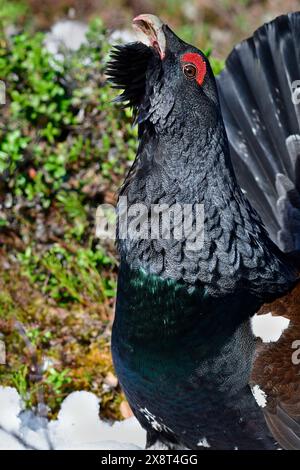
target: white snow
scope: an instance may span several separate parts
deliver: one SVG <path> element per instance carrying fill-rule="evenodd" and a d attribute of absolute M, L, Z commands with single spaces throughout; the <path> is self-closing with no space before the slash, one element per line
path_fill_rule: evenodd
<path fill-rule="evenodd" d="M 80 21 L 66 20 L 59 20 L 52 26 L 51 31 L 46 34 L 45 41 L 45 45 L 47 50 L 56 56 L 59 55 L 59 51 L 61 47 L 71 50 L 75 51 L 79 49 L 82 44 L 86 42 L 86 33 L 88 29 L 88 25 Z"/>
<path fill-rule="evenodd" d="M 125 29 L 121 30 L 114 30 L 110 36 L 109 40 L 111 44 L 120 43 L 124 44 L 127 43 L 134 42 L 137 40 L 136 35 L 134 32 L 128 29 Z"/>
<path fill-rule="evenodd" d="M 252 393 L 258 405 L 263 408 L 266 406 L 267 402 L 267 396 L 265 392 L 258 386 L 260 385 L 256 385 L 252 387 Z"/>
<path fill-rule="evenodd" d="M 282 316 L 273 316 L 271 311 L 269 313 L 261 315 L 254 315 L 251 322 L 253 332 L 255 336 L 261 338 L 264 343 L 274 342 L 278 341 L 282 334 L 289 326 L 290 320 Z"/>
<path fill-rule="evenodd" d="M 61 48 L 73 51 L 78 50 L 82 44 L 87 42 L 86 34 L 88 30 L 88 25 L 83 22 L 70 19 L 65 20 L 58 20 L 52 27 L 45 37 L 45 45 L 47 50 L 56 56 L 57 59 L 63 59 L 59 52 Z M 125 29 L 123 30 L 115 30 L 109 37 L 109 42 L 112 44 L 127 43 L 137 41 L 137 34 L 130 30 Z"/>
<path fill-rule="evenodd" d="M 34 448 L 47 450 L 51 446 L 55 449 L 83 449 L 94 450 L 145 449 L 146 434 L 134 417 L 127 420 L 111 424 L 99 419 L 99 400 L 94 394 L 84 391 L 71 393 L 62 403 L 57 420 L 48 422 L 45 418 L 38 417 L 31 411 L 24 409 L 24 405 L 19 395 L 15 389 L 8 387 L 0 387 L 0 450 L 20 450 L 30 446 Z M 17 440 L 16 436 L 22 439 L 22 444 Z"/>

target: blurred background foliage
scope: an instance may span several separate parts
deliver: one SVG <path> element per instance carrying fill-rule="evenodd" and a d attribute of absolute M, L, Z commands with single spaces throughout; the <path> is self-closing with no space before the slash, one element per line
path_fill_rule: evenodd
<path fill-rule="evenodd" d="M 112 42 L 131 39 L 130 25 L 132 17 L 142 12 L 151 12 L 164 18 L 185 40 L 198 46 L 209 55 L 216 75 L 222 70 L 225 58 L 235 43 L 252 33 L 255 28 L 281 13 L 299 8 L 299 0 L 286 0 L 285 4 L 276 0 L 59 0 L 0 0 L 0 79 L 6 85 L 6 104 L 0 106 L 0 339 L 4 340 L 7 348 L 7 364 L 0 366 L 0 385 L 15 386 L 28 405 L 36 406 L 42 389 L 49 416 L 55 416 L 63 399 L 70 391 L 83 389 L 95 392 L 101 399 L 101 411 L 105 417 L 114 419 L 129 416 L 130 412 L 114 375 L 109 348 L 111 324 L 113 316 L 118 261 L 113 243 L 100 241 L 95 236 L 95 215 L 97 206 L 102 203 L 115 203 L 116 191 L 135 156 L 137 134 L 131 123 L 131 112 L 112 104 L 115 94 L 106 83 L 105 68 Z M 68 38 L 70 27 L 78 30 Z"/>

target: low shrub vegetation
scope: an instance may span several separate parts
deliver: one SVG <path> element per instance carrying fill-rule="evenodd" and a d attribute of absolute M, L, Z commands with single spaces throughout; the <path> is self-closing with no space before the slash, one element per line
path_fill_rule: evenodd
<path fill-rule="evenodd" d="M 109 346 L 116 286 L 117 260 L 113 243 L 99 241 L 95 236 L 95 214 L 97 206 L 104 202 L 114 203 L 116 191 L 135 156 L 138 132 L 132 127 L 131 112 L 111 104 L 115 94 L 106 82 L 105 68 L 110 48 L 107 32 L 100 19 L 95 19 L 90 24 L 85 43 L 75 52 L 62 49 L 56 56 L 46 50 L 44 34 L 22 32 L 8 37 L 0 30 L 0 78 L 6 85 L 6 104 L 1 106 L 0 142 L 0 330 L 7 349 L 7 364 L 0 366 L 1 385 L 15 386 L 28 406 L 35 406 L 41 398 L 41 390 L 50 416 L 55 416 L 63 399 L 71 391 L 84 389 L 94 391 L 102 399 L 102 412 L 105 417 L 121 418 L 120 407 L 123 397 L 118 386 L 111 379 L 113 372 Z M 2 10 L 3 24 L 5 15 L 13 17 L 27 14 L 24 5 L 12 2 L 9 10 Z M 212 63 L 217 74 L 221 70 L 223 63 L 215 59 Z"/>

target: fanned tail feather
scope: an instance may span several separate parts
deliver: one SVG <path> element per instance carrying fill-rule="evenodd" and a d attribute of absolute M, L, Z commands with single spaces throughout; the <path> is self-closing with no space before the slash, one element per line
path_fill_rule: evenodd
<path fill-rule="evenodd" d="M 238 180 L 250 201 L 262 218 L 271 238 L 283 251 L 288 252 L 300 250 L 300 46 L 300 13 L 292 13 L 280 17 L 258 29 L 252 37 L 235 47 L 226 62 L 226 67 L 217 79 L 222 111 L 229 140 L 232 158 Z"/>

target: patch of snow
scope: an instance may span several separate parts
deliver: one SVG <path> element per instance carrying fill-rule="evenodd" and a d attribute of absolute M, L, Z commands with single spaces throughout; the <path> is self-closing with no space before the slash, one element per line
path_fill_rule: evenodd
<path fill-rule="evenodd" d="M 116 30 L 111 34 L 109 38 L 109 42 L 112 44 L 119 43 L 125 44 L 126 43 L 135 42 L 137 39 L 136 35 L 133 31 L 126 29 L 122 29 L 124 30 Z"/>
<path fill-rule="evenodd" d="M 273 316 L 271 312 L 261 315 L 254 315 L 251 321 L 252 329 L 255 336 L 261 338 L 264 343 L 274 342 L 278 341 L 282 334 L 289 326 L 290 320 L 282 316 Z"/>
<path fill-rule="evenodd" d="M 204 438 L 200 439 L 197 445 L 197 446 L 201 447 L 210 448 L 210 445 L 207 440 L 206 437 L 202 437 Z"/>
<path fill-rule="evenodd" d="M 80 21 L 66 20 L 60 20 L 53 25 L 50 32 L 46 35 L 45 39 L 45 43 L 46 49 L 50 52 L 55 55 L 59 55 L 59 51 L 62 47 L 70 50 L 75 51 L 79 49 L 82 44 L 86 42 L 86 33 L 88 29 L 88 25 Z"/>
<path fill-rule="evenodd" d="M 13 432 L 17 432 L 21 424 L 20 420 L 19 415 L 22 410 L 22 402 L 17 391 L 11 387 L 0 387 L 0 425 L 4 428 L 8 430 Z"/>
<path fill-rule="evenodd" d="M 251 388 L 252 392 L 253 395 L 258 405 L 263 408 L 266 406 L 267 402 L 267 396 L 265 392 L 258 386 L 260 385 L 256 385 Z"/>
<path fill-rule="evenodd" d="M 0 450 L 24 449 L 30 447 L 46 450 L 51 447 L 55 449 L 67 449 L 106 450 L 145 449 L 146 433 L 134 417 L 112 424 L 99 419 L 99 400 L 94 394 L 84 391 L 71 393 L 62 403 L 57 420 L 48 422 L 45 418 L 38 417 L 31 410 L 24 410 L 24 405 L 19 395 L 15 389 L 8 387 L 0 387 Z M 18 441 L 18 436 L 22 442 Z"/>

